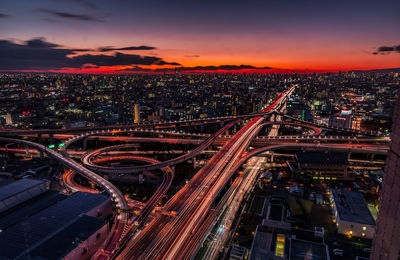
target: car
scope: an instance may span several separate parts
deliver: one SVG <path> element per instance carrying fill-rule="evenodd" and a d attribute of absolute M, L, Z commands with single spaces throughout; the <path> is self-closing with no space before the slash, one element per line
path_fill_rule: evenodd
<path fill-rule="evenodd" d="M 363 251 L 366 252 L 370 253 L 372 250 L 371 248 L 364 248 Z"/>

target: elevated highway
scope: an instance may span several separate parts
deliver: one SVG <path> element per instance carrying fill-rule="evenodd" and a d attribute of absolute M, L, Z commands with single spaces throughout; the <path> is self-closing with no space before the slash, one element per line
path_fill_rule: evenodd
<path fill-rule="evenodd" d="M 92 163 L 92 159 L 101 154 L 112 151 L 130 148 L 134 145 L 130 144 L 126 144 L 120 145 L 110 146 L 103 148 L 98 149 L 88 153 L 82 157 L 82 163 L 87 167 L 96 171 L 106 173 L 114 173 L 118 170 L 119 173 L 125 173 L 138 172 L 146 170 L 150 170 L 155 169 L 166 166 L 171 166 L 192 158 L 197 156 L 205 149 L 215 141 L 213 140 L 217 140 L 219 135 L 238 122 L 238 120 L 229 124 L 200 144 L 200 146 L 184 155 L 167 161 L 149 166 L 121 167 L 117 169 L 110 167 L 102 166 Z M 304 126 L 296 123 L 276 122 L 266 122 L 261 124 L 259 128 L 276 125 Z M 320 134 L 320 129 L 313 127 L 306 126 L 307 128 L 311 128 L 315 135 Z M 223 144 L 231 139 L 225 138 L 222 143 Z M 219 140 L 224 139 L 224 137 L 220 137 Z M 186 140 L 187 139 L 182 139 L 182 142 Z"/>
<path fill-rule="evenodd" d="M 283 112 L 273 111 L 276 113 L 280 115 L 285 118 L 307 125 L 318 127 L 324 129 L 330 130 L 341 133 L 352 134 L 356 135 L 373 136 L 379 136 L 379 134 L 375 132 L 371 131 L 372 132 L 366 132 L 364 131 L 351 129 L 334 127 L 328 125 L 315 123 L 313 122 L 302 120 L 298 118 L 282 113 Z"/>
<path fill-rule="evenodd" d="M 131 173 L 136 172 L 147 171 L 161 168 L 174 165 L 192 158 L 200 154 L 204 150 L 212 144 L 216 138 L 228 129 L 240 121 L 237 120 L 232 122 L 225 126 L 213 135 L 204 141 L 197 147 L 188 153 L 170 160 L 165 161 L 148 165 L 139 166 L 131 167 L 122 167 L 118 169 L 119 173 Z M 91 163 L 91 159 L 95 156 L 104 152 L 126 148 L 130 147 L 129 143 L 124 145 L 122 145 L 107 147 L 89 153 L 82 158 L 83 164 L 88 167 L 97 171 L 111 173 L 115 172 L 115 169 L 110 169 L 109 167 L 99 166 Z"/>
<path fill-rule="evenodd" d="M 261 128 L 260 125 L 266 120 L 262 117 L 257 117 L 252 120 L 236 134 L 221 149 L 192 179 L 189 183 L 182 188 L 164 207 L 166 211 L 170 211 L 177 212 L 177 216 L 173 219 L 164 215 L 162 215 L 153 220 L 137 237 L 127 245 L 125 250 L 119 255 L 117 259 L 133 259 L 140 258 L 151 259 L 155 258 L 162 259 L 185 259 L 192 255 L 185 253 L 185 245 L 190 239 L 191 235 L 199 226 L 206 215 L 216 195 L 228 180 L 231 173 L 230 169 L 249 145 L 251 141 Z M 293 88 L 278 97 L 264 112 L 268 112 L 278 105 L 279 107 L 286 97 L 294 89 Z"/>

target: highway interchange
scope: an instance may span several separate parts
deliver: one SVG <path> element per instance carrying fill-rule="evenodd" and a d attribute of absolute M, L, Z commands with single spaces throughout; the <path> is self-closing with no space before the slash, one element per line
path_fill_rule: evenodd
<path fill-rule="evenodd" d="M 66 186 L 73 190 L 89 192 L 106 191 L 115 203 L 115 222 L 110 234 L 99 251 L 95 254 L 94 259 L 189 259 L 194 255 L 217 221 L 225 227 L 232 225 L 233 221 L 229 216 L 238 211 L 242 202 L 253 188 L 264 158 L 254 158 L 256 154 L 282 149 L 305 149 L 337 151 L 349 153 L 387 154 L 387 138 L 374 136 L 374 133 L 366 133 L 344 129 L 334 129 L 330 127 L 299 120 L 285 114 L 287 98 L 296 90 L 293 86 L 280 95 L 268 106 L 258 113 L 248 115 L 152 124 L 143 124 L 124 126 L 103 127 L 94 129 L 75 129 L 71 132 L 65 129 L 49 130 L 0 130 L 0 141 L 4 143 L 13 143 L 32 148 L 46 154 L 65 166 L 66 170 L 62 177 Z M 102 177 L 99 173 L 117 173 L 132 174 L 161 169 L 163 180 L 155 193 L 142 208 L 139 216 L 133 216 L 124 195 L 113 184 Z M 148 217 L 154 210 L 161 197 L 168 191 L 175 173 L 170 167 L 193 158 L 204 152 L 207 147 L 216 143 L 221 147 L 184 187 L 177 192 L 155 215 L 149 223 Z M 173 159 L 161 162 L 127 151 L 119 152 L 131 148 L 131 142 L 157 142 L 188 143 L 198 145 L 196 148 Z M 88 152 L 68 150 L 70 146 L 77 141 L 92 138 L 104 141 L 123 141 L 128 143 L 115 146 L 109 146 Z M 218 123 L 223 127 L 212 135 L 203 134 L 181 133 L 164 129 L 189 126 L 197 123 L 204 124 L 209 122 Z M 38 143 L 20 139 L 23 135 L 31 137 L 58 139 L 65 140 L 64 145 L 57 151 Z M 283 137 L 277 136 L 280 125 L 308 128 L 312 135 Z M 216 241 L 205 253 L 206 258 L 214 258 L 229 238 L 230 234 L 221 230 Z M 147 164 L 139 166 L 117 167 L 101 166 L 102 162 L 121 160 L 141 161 Z M 231 183 L 226 193 L 221 198 L 220 194 L 238 170 L 247 161 L 251 162 L 252 168 Z M 81 186 L 73 180 L 76 172 L 97 185 L 100 189 Z M 163 135 L 155 138 L 116 136 L 107 136 L 108 134 L 125 133 L 144 133 Z M 322 129 L 366 137 L 334 137 L 320 136 Z M 227 131 L 239 123 L 243 123 L 243 127 L 232 135 L 226 135 Z M 257 136 L 260 130 L 268 126 L 268 136 Z M 81 157 L 81 163 L 76 162 L 71 156 Z M 250 145 L 255 148 L 249 150 Z"/>

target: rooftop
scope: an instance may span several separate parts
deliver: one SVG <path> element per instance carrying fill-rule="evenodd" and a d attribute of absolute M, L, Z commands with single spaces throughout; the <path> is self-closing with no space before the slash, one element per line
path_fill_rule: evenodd
<path fill-rule="evenodd" d="M 258 230 L 258 226 L 253 239 L 253 240 L 253 241 L 250 254 L 249 257 L 250 260 L 261 260 L 268 259 L 274 256 L 273 252 L 271 250 L 271 246 L 273 237 L 272 233 L 263 232 Z"/>
<path fill-rule="evenodd" d="M 27 178 L 29 179 L 21 179 L 17 181 L 11 183 L 4 186 L 0 187 L 0 201 L 2 201 L 26 190 L 41 184 L 47 182 L 47 180 L 43 180 L 31 179 Z"/>
<path fill-rule="evenodd" d="M 84 214 L 91 210 L 110 198 L 106 195 L 77 192 L 71 196 L 37 213 L 4 231 L 0 233 L 0 259 L 15 258 L 19 256 L 24 252 L 31 249 L 35 246 L 45 242 L 56 234 L 70 225 L 82 214 Z"/>
<path fill-rule="evenodd" d="M 334 199 L 336 208 L 338 212 L 340 219 L 346 221 L 360 223 L 360 224 L 375 225 L 375 221 L 368 207 L 363 198 L 361 193 L 357 192 L 350 191 L 346 189 L 337 189 L 332 191 L 332 195 Z"/>
<path fill-rule="evenodd" d="M 244 259 L 244 258 L 246 254 L 246 248 L 241 246 L 238 246 L 234 245 L 234 247 L 233 245 L 230 253 L 230 256 L 235 258 Z"/>
<path fill-rule="evenodd" d="M 329 259 L 328 255 L 327 248 L 325 245 L 308 241 L 306 241 L 295 239 L 291 239 L 290 244 L 289 260 L 301 260 L 305 259 L 314 260 L 327 260 Z"/>
<path fill-rule="evenodd" d="M 48 191 L 34 198 L 24 202 L 16 207 L 10 209 L 0 213 L 0 229 L 4 231 L 5 230 L 10 227 L 35 214 L 48 207 L 66 198 L 66 196 L 62 194 L 55 191 Z"/>
<path fill-rule="evenodd" d="M 84 241 L 103 226 L 106 224 L 106 220 L 99 219 L 85 215 L 79 217 L 76 221 L 36 248 L 29 253 L 19 258 L 19 260 L 28 259 L 37 259 L 46 260 L 59 259 L 67 254 L 78 245 Z"/>

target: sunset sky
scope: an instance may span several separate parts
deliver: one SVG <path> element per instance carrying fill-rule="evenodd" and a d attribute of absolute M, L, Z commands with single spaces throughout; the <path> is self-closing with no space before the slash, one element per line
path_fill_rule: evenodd
<path fill-rule="evenodd" d="M 168 68 L 181 67 L 181 71 L 230 71 L 234 70 L 267 72 L 272 71 L 335 71 L 340 70 L 394 68 L 400 67 L 400 1 L 336 0 L 290 0 L 204 1 L 144 0 L 139 1 L 83 0 L 55 1 L 50 0 L 1 0 L 0 11 L 0 71 L 112 72 L 164 71 Z"/>

